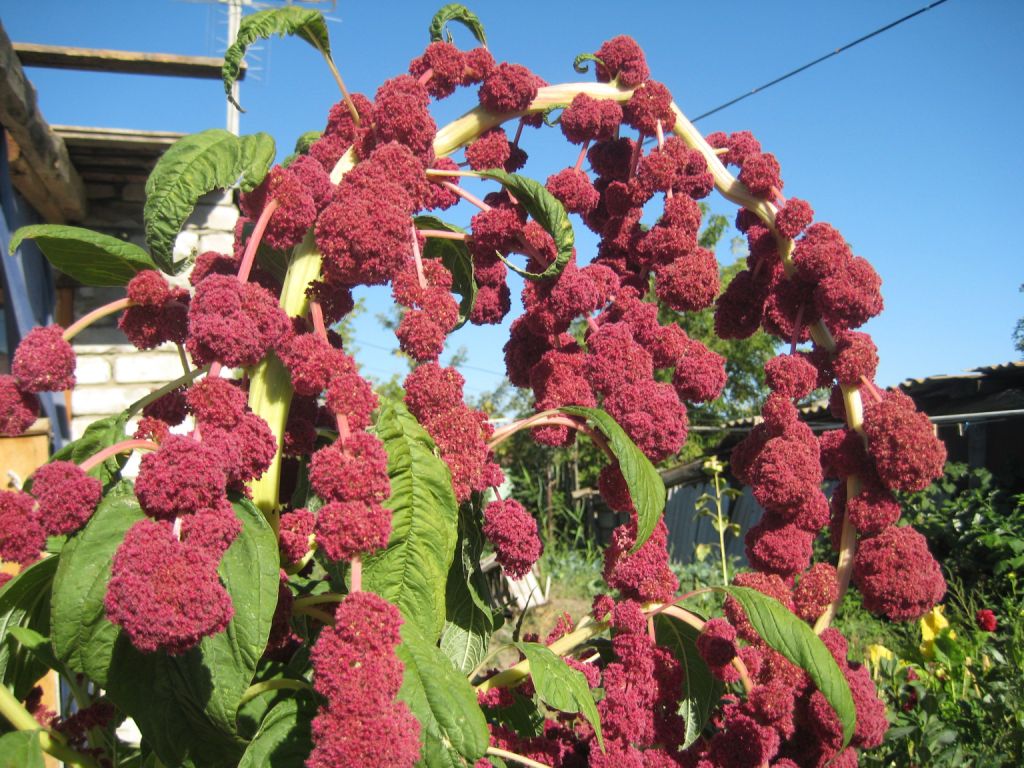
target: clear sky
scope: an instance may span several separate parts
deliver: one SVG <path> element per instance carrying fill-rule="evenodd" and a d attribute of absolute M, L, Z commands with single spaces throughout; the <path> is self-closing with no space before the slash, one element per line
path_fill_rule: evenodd
<path fill-rule="evenodd" d="M 1015 0 L 951 0 L 943 5 L 814 68 L 697 124 L 705 132 L 750 129 L 781 161 L 786 194 L 810 200 L 819 219 L 833 223 L 882 276 L 886 311 L 867 326 L 881 351 L 880 384 L 1015 360 L 1011 332 L 1024 310 L 1024 259 L 1017 239 L 1024 160 L 1022 148 L 1024 3 Z M 520 0 L 467 4 L 482 18 L 494 56 L 527 65 L 551 83 L 576 79 L 572 58 L 618 33 L 632 34 L 645 48 L 653 76 L 667 84 L 685 113 L 696 115 L 927 4 L 925 0 L 866 0 L 859 2 L 662 2 L 630 7 L 620 2 L 559 3 Z M 222 53 L 226 26 L 223 5 L 179 0 L 2 0 L 0 18 L 13 41 L 207 55 Z M 220 82 L 31 69 L 44 114 L 51 123 L 189 131 L 224 125 L 224 100 Z M 333 81 L 313 50 L 296 40 L 273 40 L 251 60 L 254 70 L 242 86 L 242 132 L 267 131 L 276 137 L 282 156 L 302 132 L 319 128 L 337 95 Z M 402 72 L 428 41 L 426 27 L 438 3 L 390 0 L 386 2 L 341 2 L 328 14 L 335 57 L 350 87 L 371 94 L 383 80 Z M 471 395 L 495 386 L 503 370 L 501 329 L 466 328 L 449 341 L 449 350 L 465 345 L 469 354 L 466 374 Z M 368 294 L 368 311 L 356 327 L 360 361 L 378 378 L 404 367 L 387 352 L 395 342 L 374 320 L 388 295 L 380 290 Z M 576 152 L 559 137 L 529 130 L 521 144 L 532 156 L 524 172 L 540 179 L 573 162 Z M 581 262 L 593 256 L 594 240 L 580 223 L 576 228 Z M 465 99 L 442 104 L 436 114 L 440 125 L 468 107 Z M 733 216 L 731 204 L 712 196 L 712 210 Z M 456 26 L 456 42 L 467 48 L 473 41 Z M 448 216 L 465 220 L 472 210 Z"/>

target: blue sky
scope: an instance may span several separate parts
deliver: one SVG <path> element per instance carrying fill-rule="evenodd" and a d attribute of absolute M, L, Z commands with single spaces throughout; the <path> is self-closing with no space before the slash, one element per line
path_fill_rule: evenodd
<path fill-rule="evenodd" d="M 1010 333 L 1024 310 L 1024 264 L 1015 232 L 1021 217 L 1016 199 L 1024 169 L 1020 135 L 1024 117 L 1024 64 L 1018 52 L 1024 31 L 1024 4 L 1014 0 L 951 0 L 945 4 L 769 90 L 698 123 L 702 131 L 750 129 L 781 161 L 787 194 L 810 200 L 819 219 L 833 223 L 882 276 L 886 311 L 868 325 L 883 358 L 877 379 L 883 384 L 1016 359 Z M 577 79 L 571 59 L 617 33 L 631 34 L 645 48 L 653 76 L 667 84 L 685 113 L 698 114 L 926 4 L 926 0 L 874 0 L 852 3 L 657 2 L 629 11 L 622 3 L 561 3 L 523 1 L 470 3 L 485 24 L 495 57 L 528 65 L 551 83 Z M 21 1 L 5 3 L 0 18 L 14 41 L 202 55 L 219 55 L 226 30 L 223 6 L 174 0 Z M 44 114 L 51 123 L 189 131 L 224 125 L 224 101 L 220 82 L 31 69 Z M 258 52 L 257 70 L 242 86 L 242 132 L 271 132 L 283 155 L 302 132 L 320 128 L 337 90 L 316 54 L 299 41 L 275 39 Z M 380 82 L 400 72 L 428 41 L 426 29 L 435 4 L 393 1 L 386 3 L 340 3 L 328 16 L 335 57 L 351 89 L 372 93 Z M 472 395 L 494 386 L 503 370 L 501 329 L 463 329 L 448 345 L 468 347 L 467 388 Z M 368 312 L 357 325 L 360 358 L 370 373 L 381 378 L 404 367 L 386 351 L 394 342 L 372 318 L 384 306 L 385 292 L 368 293 Z M 525 172 L 540 179 L 574 161 L 575 151 L 556 134 L 529 131 L 522 142 L 532 159 Z M 436 110 L 439 125 L 462 112 L 469 102 L 455 99 Z M 576 227 L 581 261 L 592 256 L 594 239 L 580 225 Z M 712 196 L 712 210 L 733 216 L 732 205 Z M 472 41 L 456 27 L 457 42 L 468 47 Z M 725 262 L 733 258 L 726 246 L 719 255 Z"/>

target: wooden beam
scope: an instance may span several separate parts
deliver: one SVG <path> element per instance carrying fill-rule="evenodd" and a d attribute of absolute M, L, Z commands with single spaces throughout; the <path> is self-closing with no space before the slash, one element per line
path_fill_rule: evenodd
<path fill-rule="evenodd" d="M 51 130 L 39 110 L 35 91 L 26 75 L 0 22 L 0 123 L 20 151 L 19 155 L 39 181 L 19 190 L 38 211 L 43 212 L 49 209 L 48 218 L 55 223 L 82 220 L 86 211 L 86 196 L 83 182 L 72 164 L 63 140 Z"/>
<path fill-rule="evenodd" d="M 14 43 L 13 48 L 23 66 L 94 71 L 188 77 L 221 80 L 222 58 L 100 49 L 82 48 L 25 43 Z M 238 80 L 244 79 L 246 66 L 243 61 Z"/>

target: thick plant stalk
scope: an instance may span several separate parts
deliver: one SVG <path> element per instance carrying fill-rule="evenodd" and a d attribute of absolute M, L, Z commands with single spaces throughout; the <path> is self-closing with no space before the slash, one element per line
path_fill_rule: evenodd
<path fill-rule="evenodd" d="M 60 737 L 38 723 L 29 711 L 14 696 L 5 685 L 0 685 L 0 713 L 15 729 L 23 731 L 37 731 L 39 735 L 40 746 L 44 752 L 68 764 L 77 765 L 86 768 L 99 768 L 98 763 L 91 757 L 83 754 L 68 746 Z"/>

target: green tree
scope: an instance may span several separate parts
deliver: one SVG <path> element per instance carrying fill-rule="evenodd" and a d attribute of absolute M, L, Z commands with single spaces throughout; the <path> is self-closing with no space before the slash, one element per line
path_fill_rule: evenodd
<path fill-rule="evenodd" d="M 1013 335 L 1016 350 L 1024 355 L 1024 317 L 1021 317 L 1017 322 Z M 1022 284 L 1020 288 L 1020 292 L 1024 292 L 1024 284 Z"/>

